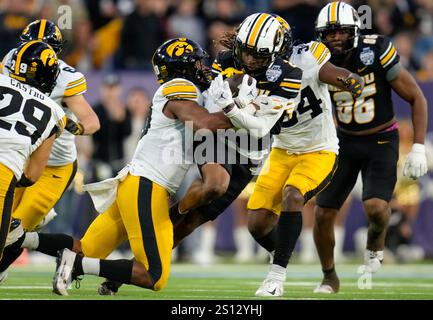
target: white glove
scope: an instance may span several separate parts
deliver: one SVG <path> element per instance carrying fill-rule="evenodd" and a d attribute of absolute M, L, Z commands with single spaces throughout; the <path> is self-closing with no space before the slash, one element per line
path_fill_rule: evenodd
<path fill-rule="evenodd" d="M 244 75 L 242 81 L 241 85 L 239 87 L 239 92 L 237 98 L 236 98 L 239 103 L 238 105 L 240 108 L 244 108 L 250 104 L 257 96 L 258 95 L 258 91 L 256 86 L 257 82 L 254 78 L 249 77 L 248 75 Z M 252 80 L 252 84 L 250 86 L 248 83 L 249 78 L 253 79 Z"/>
<path fill-rule="evenodd" d="M 427 172 L 427 162 L 424 145 L 422 144 L 415 143 L 412 147 L 411 151 L 408 155 L 404 166 L 403 173 L 404 176 L 408 176 L 413 179 L 417 179 L 426 174 Z"/>
<path fill-rule="evenodd" d="M 257 105 L 258 109 L 255 116 L 260 116 L 268 114 L 277 114 L 284 110 L 290 114 L 294 111 L 294 105 L 292 100 L 288 100 L 280 97 L 274 96 L 270 96 L 260 95 L 255 99 L 253 103 Z"/>
<path fill-rule="evenodd" d="M 233 104 L 232 92 L 231 92 L 229 84 L 227 81 L 224 81 L 222 75 L 220 74 L 212 81 L 210 86 L 208 90 L 209 95 L 216 105 L 221 109 L 222 109 L 231 104 Z"/>

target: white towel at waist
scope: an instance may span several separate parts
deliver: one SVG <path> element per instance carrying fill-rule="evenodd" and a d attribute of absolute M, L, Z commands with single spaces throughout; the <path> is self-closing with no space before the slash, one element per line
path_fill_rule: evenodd
<path fill-rule="evenodd" d="M 118 183 L 126 179 L 129 172 L 129 164 L 118 173 L 116 177 L 107 179 L 99 182 L 84 185 L 83 190 L 88 192 L 94 204 L 96 210 L 100 213 L 105 212 L 114 202 L 116 200 Z"/>

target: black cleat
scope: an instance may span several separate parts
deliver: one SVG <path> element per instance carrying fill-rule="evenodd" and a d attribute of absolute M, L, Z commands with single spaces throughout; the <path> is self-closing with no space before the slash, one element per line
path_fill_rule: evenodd
<path fill-rule="evenodd" d="M 109 280 L 108 279 L 102 283 L 98 289 L 98 294 L 101 295 L 115 295 L 122 284 L 123 283 L 115 281 Z"/>

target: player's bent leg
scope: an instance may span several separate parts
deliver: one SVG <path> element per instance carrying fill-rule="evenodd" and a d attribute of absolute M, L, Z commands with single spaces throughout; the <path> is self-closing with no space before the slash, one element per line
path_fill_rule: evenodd
<path fill-rule="evenodd" d="M 171 254 L 173 246 L 173 227 L 169 216 L 168 201 L 168 192 L 161 186 L 143 177 L 129 176 L 119 185 L 117 200 L 120 212 L 136 262 L 138 273 L 132 277 L 131 283 L 137 285 L 147 288 L 149 276 L 152 281 L 153 285 L 151 289 L 156 290 L 161 290 L 166 284 L 169 276 L 171 261 Z M 144 268 L 140 268 L 139 262 Z M 109 279 L 118 280 L 112 277 Z"/>
<path fill-rule="evenodd" d="M 248 229 L 250 233 L 255 240 L 259 244 L 269 252 L 273 254 L 275 247 L 277 236 L 276 226 L 279 218 L 278 215 L 267 209 L 259 209 L 255 210 L 248 210 Z"/>
<path fill-rule="evenodd" d="M 17 180 L 12 171 L 4 165 L 0 164 L 0 260 L 2 256 L 10 226 L 15 185 Z"/>
<path fill-rule="evenodd" d="M 26 188 L 23 192 L 21 199 L 13 213 L 13 217 L 16 218 L 21 219 L 24 229 L 28 231 L 32 231 L 37 227 L 58 201 L 73 179 L 76 172 L 76 162 L 64 166 L 54 167 L 52 166 L 46 167 L 42 175 L 34 185 Z"/>
<path fill-rule="evenodd" d="M 127 234 L 118 209 L 117 203 L 113 203 L 111 207 L 105 212 L 97 216 L 95 219 L 87 229 L 85 234 L 81 240 L 81 249 L 84 256 L 88 257 L 104 259 L 123 242 L 127 239 Z"/>
<path fill-rule="evenodd" d="M 366 267 L 366 271 L 373 273 L 378 271 L 383 261 L 386 231 L 391 213 L 389 202 L 378 198 L 371 198 L 363 202 L 365 211 L 369 222 L 367 244 L 367 249 L 364 255 L 364 263 Z"/>
<path fill-rule="evenodd" d="M 337 293 L 339 290 L 339 280 L 335 271 L 334 256 L 334 248 L 335 244 L 334 231 L 334 225 L 335 219 L 338 213 L 338 209 L 326 208 L 315 205 L 315 212 L 314 239 L 321 263 L 324 276 L 321 284 L 313 291 L 316 293 Z"/>

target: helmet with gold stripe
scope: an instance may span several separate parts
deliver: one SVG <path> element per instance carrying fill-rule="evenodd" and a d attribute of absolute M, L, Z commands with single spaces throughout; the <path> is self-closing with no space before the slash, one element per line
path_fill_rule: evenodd
<path fill-rule="evenodd" d="M 152 58 L 152 64 L 159 83 L 164 83 L 174 78 L 183 78 L 191 81 L 195 84 L 202 90 L 207 89 L 211 81 L 211 74 L 209 69 L 204 65 L 203 60 L 209 57 L 199 44 L 190 39 L 184 38 L 175 38 L 164 42 L 155 52 Z"/>
<path fill-rule="evenodd" d="M 360 34 L 360 28 L 361 26 L 360 19 L 356 10 L 348 4 L 336 1 L 328 4 L 323 8 L 321 10 L 316 21 L 315 29 L 318 37 L 318 40 L 324 43 L 330 50 L 333 55 L 344 55 L 353 49 L 357 47 Z M 335 35 L 340 32 L 345 36 L 338 39 Z"/>
<path fill-rule="evenodd" d="M 15 50 L 12 56 L 9 76 L 14 79 L 32 86 L 47 94 L 50 94 L 56 83 L 59 72 L 58 58 L 55 52 L 51 46 L 40 40 L 33 40 L 23 44 Z"/>
<path fill-rule="evenodd" d="M 49 44 L 55 51 L 58 55 L 62 50 L 65 42 L 63 39 L 60 29 L 51 21 L 45 19 L 42 19 L 31 22 L 22 32 L 20 38 L 22 42 L 26 42 L 34 40 L 41 40 Z"/>
<path fill-rule="evenodd" d="M 291 28 L 289 24 L 285 19 L 280 16 L 276 14 L 272 14 L 282 26 L 284 35 L 283 38 L 283 43 L 281 48 L 278 54 L 284 59 L 289 60 L 293 50 L 293 39 L 292 32 Z"/>
<path fill-rule="evenodd" d="M 275 58 L 277 53 L 281 50 L 284 39 L 284 31 L 280 23 L 275 17 L 270 14 L 264 13 L 257 13 L 249 16 L 242 22 L 237 33 L 234 45 L 234 58 L 239 67 L 244 69 L 246 73 L 252 76 L 257 76 L 264 73 Z"/>

